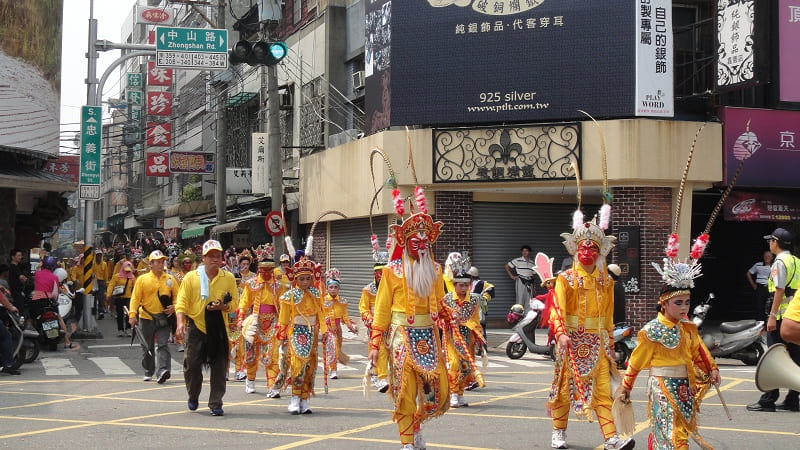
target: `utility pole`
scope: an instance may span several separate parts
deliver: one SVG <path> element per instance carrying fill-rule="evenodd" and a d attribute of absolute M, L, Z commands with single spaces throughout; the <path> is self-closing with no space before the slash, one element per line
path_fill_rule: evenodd
<path fill-rule="evenodd" d="M 216 171 L 215 199 L 216 217 L 216 224 L 219 225 L 226 223 L 226 210 L 227 206 L 226 193 L 226 179 L 227 157 L 225 145 L 226 143 L 226 134 L 225 109 L 227 101 L 227 83 L 219 81 L 215 84 L 216 98 L 217 102 L 216 109 Z M 226 29 L 225 18 L 225 0 L 218 1 L 218 8 L 217 29 Z"/>
<path fill-rule="evenodd" d="M 271 205 L 271 211 L 283 211 L 282 158 L 280 123 L 278 84 L 277 75 L 277 64 L 266 65 L 268 105 L 268 159 L 270 179 Z M 277 40 L 276 32 L 279 21 L 268 21 L 264 26 L 268 34 L 271 43 Z M 274 239 L 276 265 L 279 265 L 279 257 L 284 251 L 284 242 L 279 239 Z M 284 217 L 284 227 L 286 227 L 286 218 Z M 264 71 L 262 68 L 262 81 Z M 289 256 L 293 258 L 294 254 Z"/>
<path fill-rule="evenodd" d="M 94 241 L 94 200 L 85 200 L 84 207 L 84 273 L 89 274 L 90 278 L 79 281 L 85 289 L 84 298 L 83 314 L 79 321 L 79 329 L 87 332 L 86 338 L 102 338 L 97 323 L 91 313 L 94 302 L 94 297 L 92 293 L 93 280 L 91 276 L 94 255 L 92 248 Z M 98 81 L 96 75 L 98 54 L 96 49 L 97 33 L 97 21 L 93 15 L 93 8 L 94 0 L 90 0 L 89 13 L 88 51 L 86 55 L 88 62 L 86 83 L 87 87 L 87 106 L 100 106 L 101 102 L 97 90 Z"/>

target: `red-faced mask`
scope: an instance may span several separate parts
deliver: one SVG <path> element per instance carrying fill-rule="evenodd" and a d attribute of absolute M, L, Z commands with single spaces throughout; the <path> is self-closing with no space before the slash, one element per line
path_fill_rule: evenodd
<path fill-rule="evenodd" d="M 429 243 L 426 236 L 417 234 L 407 240 L 407 247 L 409 255 L 415 260 L 419 261 L 419 257 L 420 251 L 424 252 L 428 250 L 429 246 Z"/>
<path fill-rule="evenodd" d="M 580 263 L 585 266 L 590 266 L 594 265 L 599 256 L 599 249 L 596 243 L 592 241 L 588 240 L 584 240 L 579 243 L 577 251 L 575 256 Z"/>

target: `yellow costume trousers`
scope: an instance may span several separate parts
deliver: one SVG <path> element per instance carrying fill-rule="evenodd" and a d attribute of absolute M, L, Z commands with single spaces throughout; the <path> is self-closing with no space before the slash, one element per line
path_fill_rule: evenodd
<path fill-rule="evenodd" d="M 402 359 L 396 357 L 392 359 L 392 365 L 390 369 L 391 387 L 390 391 L 395 404 L 393 420 L 397 423 L 401 444 L 413 444 L 415 431 L 419 430 L 422 422 L 445 413 L 449 406 L 449 390 L 447 373 L 441 352 L 441 346 L 437 328 L 429 327 L 433 332 L 425 341 L 428 345 L 417 342 L 407 342 L 404 329 L 412 327 L 394 326 L 392 332 L 392 355 L 405 355 Z M 424 348 L 438 356 L 436 364 L 429 372 L 421 369 L 412 355 L 412 348 Z"/>
<path fill-rule="evenodd" d="M 604 439 L 608 439 L 616 434 L 616 429 L 611 412 L 612 402 L 610 388 L 610 368 L 608 358 L 604 355 L 599 356 L 593 378 L 591 407 L 598 419 Z M 567 429 L 570 406 L 570 399 L 572 392 L 570 386 L 573 374 L 569 361 L 569 357 L 565 354 L 563 358 L 562 375 L 557 397 L 553 400 L 551 409 L 553 421 L 553 428 L 562 430 Z"/>

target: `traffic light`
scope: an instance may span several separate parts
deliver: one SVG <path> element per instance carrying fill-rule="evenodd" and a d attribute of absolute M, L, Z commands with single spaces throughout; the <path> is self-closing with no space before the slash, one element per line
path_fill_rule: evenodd
<path fill-rule="evenodd" d="M 274 65 L 284 59 L 288 53 L 288 48 L 284 42 L 273 42 L 257 41 L 253 43 L 246 40 L 239 40 L 229 52 L 229 60 L 232 65 L 236 65 L 245 63 L 251 66 L 266 65 Z"/>

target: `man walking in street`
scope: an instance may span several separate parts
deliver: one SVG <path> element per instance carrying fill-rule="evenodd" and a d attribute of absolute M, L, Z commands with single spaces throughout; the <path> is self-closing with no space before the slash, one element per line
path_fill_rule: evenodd
<path fill-rule="evenodd" d="M 777 343 L 785 343 L 790 355 L 796 364 L 800 364 L 800 346 L 784 341 L 781 337 L 781 327 L 783 316 L 787 311 L 790 301 L 800 285 L 800 260 L 789 252 L 793 238 L 790 232 L 782 228 L 777 228 L 770 234 L 763 237 L 768 240 L 770 252 L 775 255 L 775 260 L 772 264 L 767 288 L 772 295 L 772 300 L 767 322 L 767 345 L 771 346 Z M 759 412 L 773 412 L 777 409 L 793 411 L 800 411 L 800 392 L 790 389 L 782 403 L 775 403 L 779 397 L 779 388 L 765 392 L 757 402 L 747 405 L 747 410 Z"/>
<path fill-rule="evenodd" d="M 165 272 L 164 268 L 166 257 L 161 251 L 155 250 L 149 255 L 150 271 L 137 278 L 131 295 L 129 309 L 129 322 L 134 328 L 138 325 L 147 346 L 142 346 L 142 365 L 145 371 L 143 381 L 150 381 L 155 373 L 158 383 L 163 384 L 171 375 L 171 357 L 168 345 L 168 341 L 171 331 L 171 326 L 168 317 L 175 313 L 174 303 L 178 293 L 178 283 L 176 279 Z M 156 359 L 158 364 L 156 368 Z"/>
<path fill-rule="evenodd" d="M 532 284 L 534 273 L 533 269 L 534 265 L 534 261 L 530 259 L 531 247 L 527 245 L 524 245 L 520 248 L 521 256 L 514 259 L 509 262 L 504 266 L 507 273 L 510 278 L 515 281 L 516 303 L 524 306 L 527 312 L 533 292 Z"/>
<path fill-rule="evenodd" d="M 177 316 L 176 339 L 185 341 L 184 368 L 184 377 L 188 395 L 188 408 L 193 411 L 197 409 L 203 381 L 202 366 L 206 364 L 210 365 L 210 391 L 208 405 L 213 416 L 220 416 L 224 415 L 222 399 L 226 390 L 226 377 L 229 361 L 227 330 L 228 312 L 237 309 L 239 296 L 235 277 L 232 273 L 221 269 L 223 248 L 217 240 L 209 240 L 204 243 L 202 251 L 202 264 L 185 276 L 179 288 L 175 309 Z"/>

